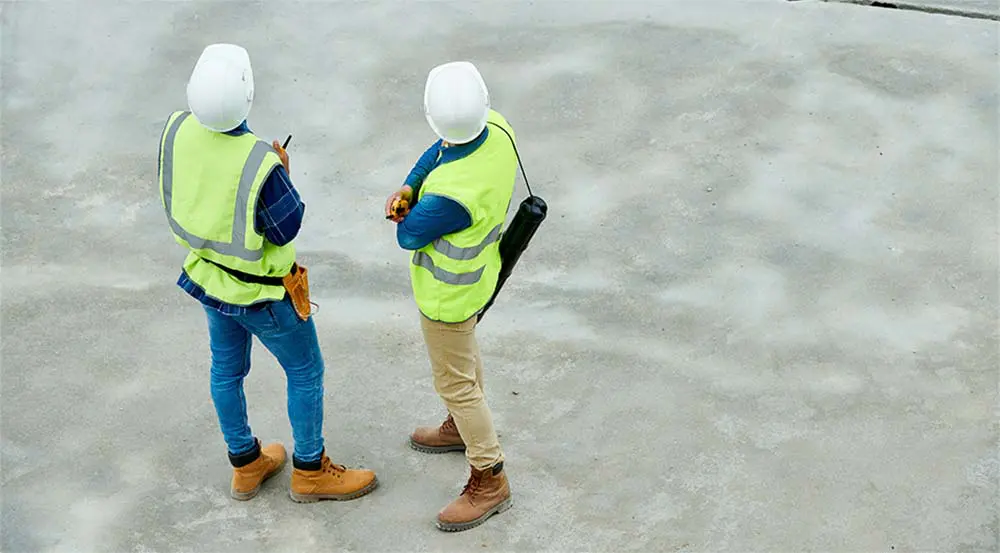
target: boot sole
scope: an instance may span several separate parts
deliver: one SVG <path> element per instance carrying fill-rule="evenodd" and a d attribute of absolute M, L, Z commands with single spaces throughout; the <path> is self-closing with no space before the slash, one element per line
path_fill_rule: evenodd
<path fill-rule="evenodd" d="M 438 454 L 456 451 L 465 451 L 467 447 L 463 444 L 439 446 L 429 446 L 418 443 L 411 438 L 409 442 L 411 448 L 420 452 L 434 454 Z"/>
<path fill-rule="evenodd" d="M 231 498 L 241 501 L 246 501 L 252 499 L 258 495 L 263 485 L 267 480 L 281 472 L 287 461 L 286 457 L 279 466 L 270 473 L 264 476 L 259 485 L 253 489 L 246 492 L 240 492 L 231 488 Z"/>
<path fill-rule="evenodd" d="M 458 532 L 474 528 L 482 524 L 494 515 L 505 512 L 513 506 L 513 501 L 512 497 L 508 497 L 507 499 L 498 504 L 478 518 L 469 522 L 459 523 L 444 523 L 438 520 L 436 523 L 437 528 L 446 532 Z"/>
<path fill-rule="evenodd" d="M 290 496 L 292 500 L 298 503 L 313 503 L 322 500 L 346 501 L 358 498 L 368 494 L 378 487 L 378 481 L 377 476 L 369 485 L 355 492 L 347 494 L 300 494 L 290 491 Z"/>

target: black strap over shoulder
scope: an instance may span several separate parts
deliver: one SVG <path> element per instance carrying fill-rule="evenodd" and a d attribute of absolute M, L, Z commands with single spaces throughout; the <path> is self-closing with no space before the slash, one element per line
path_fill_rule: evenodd
<path fill-rule="evenodd" d="M 491 121 L 487 123 L 498 128 L 506 134 L 510 141 L 514 150 L 523 179 L 524 178 L 526 186 L 528 190 L 529 196 L 534 197 L 532 192 L 528 181 L 518 152 L 513 138 L 508 131 L 498 124 Z"/>

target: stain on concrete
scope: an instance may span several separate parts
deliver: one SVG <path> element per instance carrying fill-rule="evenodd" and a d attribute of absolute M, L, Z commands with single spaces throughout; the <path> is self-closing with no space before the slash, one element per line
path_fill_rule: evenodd
<path fill-rule="evenodd" d="M 883 50 L 878 57 L 871 56 L 867 48 L 845 47 L 830 55 L 829 66 L 832 72 L 858 81 L 864 85 L 895 96 L 917 98 L 941 93 L 953 88 L 964 88 L 969 81 L 982 80 L 985 76 L 963 70 L 956 60 L 903 50 L 895 52 Z"/>

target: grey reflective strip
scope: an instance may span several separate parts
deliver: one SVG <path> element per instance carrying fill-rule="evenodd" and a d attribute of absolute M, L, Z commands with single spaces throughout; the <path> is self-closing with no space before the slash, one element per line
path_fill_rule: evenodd
<path fill-rule="evenodd" d="M 181 124 L 190 114 L 190 112 L 184 112 L 177 117 L 166 132 L 163 144 L 163 151 L 161 168 L 163 183 L 164 206 L 167 212 L 167 215 L 173 225 L 173 220 L 170 212 L 172 188 L 172 173 L 173 169 L 172 164 L 174 138 Z"/>
<path fill-rule="evenodd" d="M 486 267 L 484 266 L 473 272 L 461 273 L 454 273 L 440 268 L 436 266 L 430 256 L 423 252 L 418 251 L 414 254 L 413 263 L 430 271 L 436 280 L 453 285 L 468 285 L 473 284 L 479 281 Z"/>
<path fill-rule="evenodd" d="M 432 243 L 435 250 L 443 255 L 452 259 L 461 261 L 474 259 L 487 247 L 499 239 L 501 231 L 501 225 L 497 224 L 480 244 L 464 248 L 453 245 L 442 237 L 437 239 Z"/>
<path fill-rule="evenodd" d="M 223 255 L 229 255 L 249 261 L 256 261 L 262 258 L 262 250 L 249 250 L 244 245 L 247 220 L 247 208 L 251 189 L 261 163 L 272 146 L 265 142 L 257 141 L 250 152 L 242 170 L 237 192 L 231 241 L 227 243 L 209 240 L 189 233 L 172 217 L 171 208 L 173 168 L 172 164 L 174 139 L 182 122 L 189 116 L 191 112 L 184 112 L 172 123 L 165 137 L 162 170 L 164 202 L 168 221 L 174 232 L 186 241 L 193 249 L 209 249 Z"/>
<path fill-rule="evenodd" d="M 262 258 L 262 249 L 254 250 L 248 250 L 244 247 L 247 222 L 247 208 L 251 189 L 261 163 L 268 152 L 272 150 L 272 146 L 262 141 L 258 140 L 251 150 L 244 165 L 238 188 L 232 233 L 232 238 L 229 247 L 252 257 L 245 257 L 239 253 L 223 252 L 218 253 L 225 253 L 253 261 Z"/>

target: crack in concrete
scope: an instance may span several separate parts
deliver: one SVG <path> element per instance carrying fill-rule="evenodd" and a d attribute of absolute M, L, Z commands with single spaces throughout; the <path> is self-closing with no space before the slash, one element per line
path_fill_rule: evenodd
<path fill-rule="evenodd" d="M 821 0 L 825 2 L 844 3 L 874 7 L 896 9 L 962 17 L 1000 21 L 1000 10 L 996 13 L 987 13 L 983 12 L 937 5 L 930 5 L 904 1 L 860 0 Z"/>

